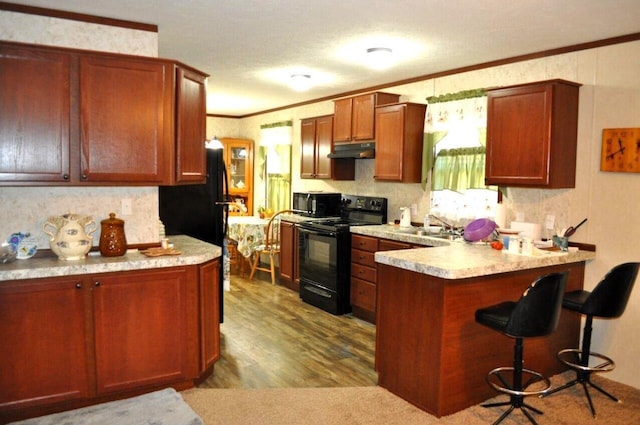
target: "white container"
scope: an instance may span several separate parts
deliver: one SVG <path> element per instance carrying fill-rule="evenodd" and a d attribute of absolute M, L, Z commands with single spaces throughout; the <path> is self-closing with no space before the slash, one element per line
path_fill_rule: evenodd
<path fill-rule="evenodd" d="M 424 225 L 423 223 L 424 229 L 428 231 L 430 226 L 430 219 L 429 214 L 426 214 L 424 217 Z"/>

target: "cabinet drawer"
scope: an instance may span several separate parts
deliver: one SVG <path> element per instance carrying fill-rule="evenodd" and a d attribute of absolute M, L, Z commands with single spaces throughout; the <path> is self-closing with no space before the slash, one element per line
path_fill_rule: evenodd
<path fill-rule="evenodd" d="M 352 248 L 367 251 L 374 252 L 378 250 L 378 240 L 377 238 L 358 235 L 352 235 Z"/>
<path fill-rule="evenodd" d="M 350 299 L 352 306 L 356 306 L 362 309 L 375 312 L 376 308 L 376 285 L 372 283 L 361 280 L 357 278 L 351 278 L 351 292 Z"/>
<path fill-rule="evenodd" d="M 380 239 L 379 242 L 379 246 L 378 251 L 386 251 L 395 250 L 410 249 L 411 245 L 407 243 L 400 242 L 384 239 Z"/>
<path fill-rule="evenodd" d="M 352 249 L 351 258 L 352 262 L 363 265 L 371 267 L 375 267 L 375 252 L 364 251 L 357 249 Z"/>
<path fill-rule="evenodd" d="M 360 265 L 352 262 L 351 267 L 351 277 L 355 277 L 375 283 L 377 276 L 377 272 L 376 268 L 369 267 Z"/>

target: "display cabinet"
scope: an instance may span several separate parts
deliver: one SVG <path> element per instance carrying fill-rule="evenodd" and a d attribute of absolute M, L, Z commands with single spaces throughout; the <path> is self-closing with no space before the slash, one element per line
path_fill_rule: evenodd
<path fill-rule="evenodd" d="M 254 157 L 254 141 L 249 139 L 229 138 L 221 138 L 220 140 L 224 147 L 224 161 L 227 169 L 229 188 L 229 195 L 235 202 L 244 204 L 249 215 L 253 214 L 253 179 Z M 229 212 L 234 215 L 240 214 L 239 212 Z"/>

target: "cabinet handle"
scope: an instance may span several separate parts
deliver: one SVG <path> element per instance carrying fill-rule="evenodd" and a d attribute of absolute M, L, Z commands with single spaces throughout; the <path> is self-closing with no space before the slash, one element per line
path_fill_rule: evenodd
<path fill-rule="evenodd" d="M 64 180 L 68 181 L 70 178 L 69 174 L 63 174 L 63 180 Z"/>
<path fill-rule="evenodd" d="M 87 174 L 83 173 L 82 175 L 81 173 L 81 180 L 87 180 L 88 178 Z"/>
<path fill-rule="evenodd" d="M 82 288 L 82 284 L 78 282 L 78 283 L 75 284 L 75 286 L 77 289 L 81 289 Z"/>
<path fill-rule="evenodd" d="M 94 281 L 94 286 L 97 287 L 98 287 L 102 284 L 98 281 L 96 281 L 95 283 Z"/>

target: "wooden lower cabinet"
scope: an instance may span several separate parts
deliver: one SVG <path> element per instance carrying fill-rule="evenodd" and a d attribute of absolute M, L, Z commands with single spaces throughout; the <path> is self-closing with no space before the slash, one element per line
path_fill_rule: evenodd
<path fill-rule="evenodd" d="M 297 292 L 299 291 L 299 279 L 297 255 L 298 251 L 298 232 L 295 223 L 282 220 L 280 224 L 280 237 L 281 241 L 279 261 L 279 272 L 280 282 L 288 288 Z"/>
<path fill-rule="evenodd" d="M 0 423 L 107 401 L 170 386 L 181 389 L 190 387 L 208 371 L 219 356 L 219 332 L 218 275 L 219 259 L 199 265 L 88 275 L 10 281 L 0 284 L 0 360 Z"/>
<path fill-rule="evenodd" d="M 375 260 L 375 252 L 382 251 L 408 249 L 412 247 L 410 244 L 391 240 L 353 234 L 352 236 L 351 265 L 351 284 L 350 299 L 353 315 L 369 322 L 376 323 L 376 309 L 378 270 Z"/>

